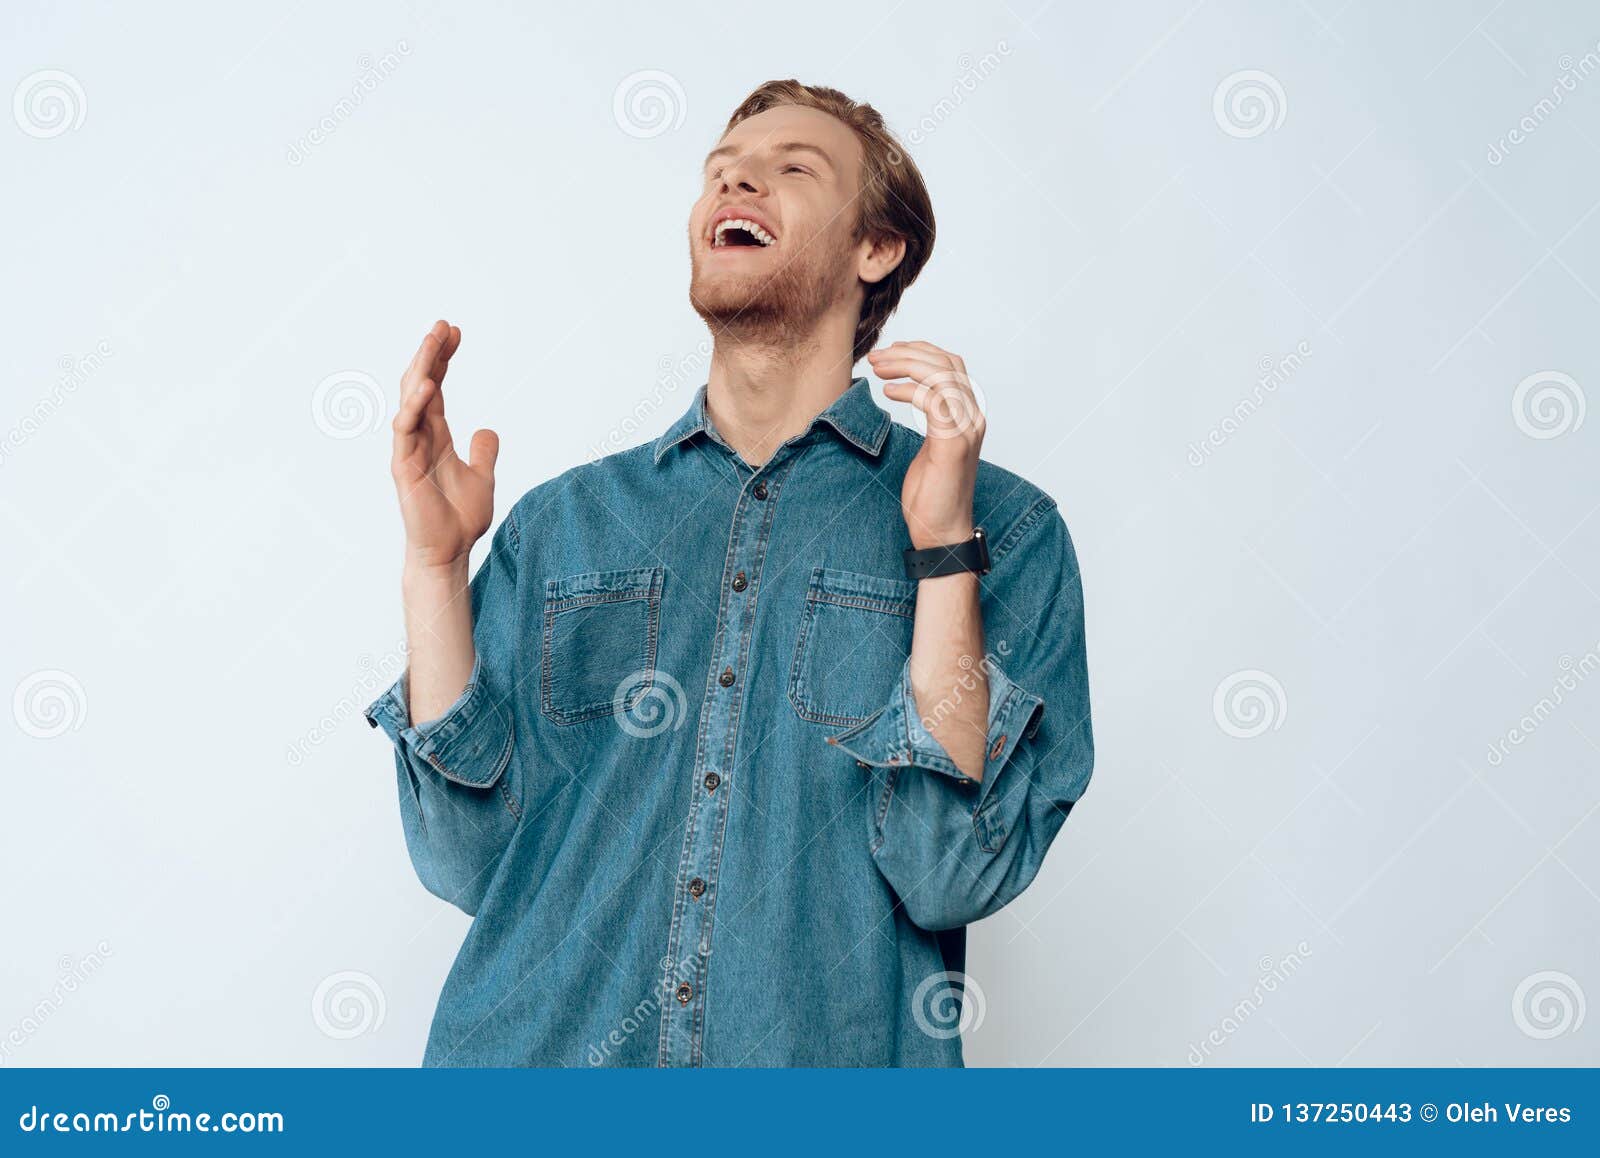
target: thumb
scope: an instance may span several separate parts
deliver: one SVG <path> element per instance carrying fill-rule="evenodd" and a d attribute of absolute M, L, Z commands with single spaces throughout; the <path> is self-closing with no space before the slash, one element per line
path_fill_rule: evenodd
<path fill-rule="evenodd" d="M 487 477 L 492 480 L 495 466 L 499 451 L 499 437 L 492 429 L 480 429 L 473 434 L 469 448 L 469 465 L 474 471 Z"/>

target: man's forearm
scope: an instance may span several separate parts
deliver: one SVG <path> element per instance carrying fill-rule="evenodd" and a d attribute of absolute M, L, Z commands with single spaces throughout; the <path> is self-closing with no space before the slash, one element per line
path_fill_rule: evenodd
<path fill-rule="evenodd" d="M 403 571 L 402 584 L 408 652 L 408 711 L 413 725 L 431 721 L 443 715 L 467 687 L 475 657 L 468 562 L 465 556 L 450 564 L 431 567 L 408 558 Z"/>
<path fill-rule="evenodd" d="M 982 780 L 986 751 L 988 688 L 978 577 L 970 572 L 922 580 L 918 590 L 910 665 L 912 689 L 922 722 L 966 776 Z"/>

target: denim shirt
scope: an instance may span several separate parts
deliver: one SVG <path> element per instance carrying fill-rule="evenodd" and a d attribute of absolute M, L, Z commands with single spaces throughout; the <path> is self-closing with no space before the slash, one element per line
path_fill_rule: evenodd
<path fill-rule="evenodd" d="M 980 582 L 987 655 L 962 659 L 988 674 L 987 760 L 981 782 L 965 777 L 927 727 L 974 690 L 970 674 L 936 705 L 915 702 L 908 671 L 917 585 L 903 574 L 902 479 L 922 440 L 880 409 L 860 379 L 758 470 L 747 465 L 712 428 L 702 387 L 689 411 L 656 441 L 573 469 L 525 494 L 503 520 L 471 585 L 476 660 L 462 696 L 436 721 L 410 722 L 404 676 L 365 711 L 394 743 L 404 837 L 426 888 L 475 917 L 440 997 L 423 1063 L 430 1065 L 960 1065 L 965 926 L 999 910 L 1028 886 L 1092 771 L 1082 592 L 1073 545 L 1054 501 L 1012 473 L 980 463 L 974 513 L 988 534 L 992 569 Z"/>

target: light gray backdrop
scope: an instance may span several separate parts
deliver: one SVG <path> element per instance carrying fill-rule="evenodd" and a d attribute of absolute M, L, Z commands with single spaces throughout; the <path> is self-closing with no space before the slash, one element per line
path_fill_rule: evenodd
<path fill-rule="evenodd" d="M 386 463 L 399 374 L 428 323 L 447 315 L 467 333 L 451 382 L 455 429 L 501 431 L 500 512 L 524 489 L 606 448 L 653 438 L 704 381 L 704 330 L 687 305 L 685 224 L 701 160 L 736 101 L 762 79 L 795 75 L 871 99 L 910 143 L 936 200 L 940 243 L 887 337 L 929 339 L 964 354 L 989 405 L 988 456 L 1058 496 L 1082 554 L 1099 765 L 1091 788 L 1028 894 L 972 931 L 969 1059 L 1002 1064 L 1600 1063 L 1600 873 L 1600 414 L 1600 109 L 1600 14 L 1584 3 L 885 3 L 790 5 L 257 5 L 6 5 L 0 78 L 14 102 L 2 121 L 5 360 L 0 467 L 4 567 L 0 1011 L 2 1063 L 414 1063 L 466 920 L 415 883 L 401 841 L 389 749 L 358 711 L 398 669 L 400 529 Z"/>

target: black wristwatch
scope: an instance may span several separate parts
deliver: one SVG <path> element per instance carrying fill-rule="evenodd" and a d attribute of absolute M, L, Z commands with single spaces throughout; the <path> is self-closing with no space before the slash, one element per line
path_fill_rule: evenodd
<path fill-rule="evenodd" d="M 957 544 L 923 549 L 906 549 L 903 554 L 905 570 L 909 579 L 918 580 L 965 572 L 974 572 L 980 575 L 985 574 L 991 569 L 985 533 L 981 527 L 975 527 L 972 539 Z"/>

